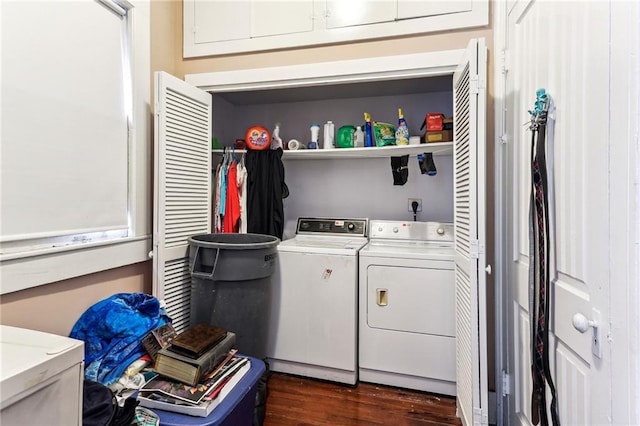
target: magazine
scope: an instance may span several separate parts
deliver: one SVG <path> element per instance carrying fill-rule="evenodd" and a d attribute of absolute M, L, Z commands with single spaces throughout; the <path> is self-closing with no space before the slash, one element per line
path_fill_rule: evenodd
<path fill-rule="evenodd" d="M 247 373 L 250 369 L 250 362 L 247 358 L 239 369 L 235 370 L 235 373 L 229 376 L 215 389 L 197 404 L 187 402 L 183 399 L 173 397 L 161 392 L 149 392 L 139 393 L 138 398 L 140 405 L 147 408 L 156 409 L 194 416 L 201 417 L 206 417 L 210 415 L 217 406 L 221 404 L 224 400 L 233 390 L 235 386 Z"/>
<path fill-rule="evenodd" d="M 191 404 L 199 404 L 208 395 L 214 391 L 229 377 L 245 364 L 250 361 L 246 358 L 233 356 L 227 363 L 223 362 L 219 368 L 205 376 L 203 382 L 195 386 L 190 385 L 170 379 L 160 375 L 156 375 L 143 386 L 140 390 L 140 395 L 146 396 L 149 393 L 159 393 L 172 398 Z"/>

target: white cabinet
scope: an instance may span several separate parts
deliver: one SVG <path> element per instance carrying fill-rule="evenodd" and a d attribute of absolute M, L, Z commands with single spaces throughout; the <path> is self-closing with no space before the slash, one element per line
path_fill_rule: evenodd
<path fill-rule="evenodd" d="M 397 0 L 397 18 L 401 19 L 420 18 L 429 16 L 446 15 L 453 15 L 473 12 L 474 7 L 478 7 L 477 1 L 471 0 L 426 1 L 403 0 Z"/>
<path fill-rule="evenodd" d="M 183 54 L 185 58 L 328 44 L 415 34 L 420 34 L 464 28 L 484 26 L 488 24 L 489 13 L 488 0 L 421 1 L 409 0 L 360 0 L 356 1 L 334 0 L 245 0 L 241 1 L 225 0 L 184 0 L 183 45 Z"/>
<path fill-rule="evenodd" d="M 381 23 L 394 21 L 397 16 L 397 4 L 393 1 L 364 0 L 360 1 L 327 0 L 326 5 L 326 28 L 330 29 L 335 28 L 348 27 Z"/>
<path fill-rule="evenodd" d="M 234 40 L 248 40 L 254 38 L 313 31 L 314 2 L 310 0 L 284 1 L 230 1 L 226 0 L 212 1 L 195 1 L 184 1 L 184 33 L 185 47 L 189 44 L 196 46 L 230 42 Z M 185 57 L 192 56 L 185 53 Z"/>
<path fill-rule="evenodd" d="M 7 426 L 17 425 L 82 425 L 82 404 L 84 343 L 78 340 L 32 330 L 0 325 L 0 352 L 2 356 L 0 366 L 0 424 Z"/>

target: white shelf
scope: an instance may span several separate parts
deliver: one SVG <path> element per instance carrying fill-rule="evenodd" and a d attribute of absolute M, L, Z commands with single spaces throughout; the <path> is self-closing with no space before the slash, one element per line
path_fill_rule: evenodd
<path fill-rule="evenodd" d="M 415 155 L 423 153 L 432 153 L 434 156 L 453 155 L 453 142 L 441 142 L 416 145 L 393 146 L 362 148 L 337 148 L 328 150 L 320 149 L 311 150 L 307 149 L 291 151 L 292 150 L 284 150 L 283 155 L 283 159 L 288 160 L 305 160 L 328 159 L 348 159 L 389 157 L 393 156 L 410 155 Z M 212 150 L 214 154 L 222 154 L 223 150 Z M 244 150 L 235 150 L 236 153 L 247 152 Z"/>

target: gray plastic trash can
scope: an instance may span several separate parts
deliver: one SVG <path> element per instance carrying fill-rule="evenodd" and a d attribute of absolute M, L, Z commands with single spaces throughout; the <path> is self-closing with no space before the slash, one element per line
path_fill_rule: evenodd
<path fill-rule="evenodd" d="M 189 261 L 192 280 L 191 290 L 191 324 L 206 323 L 222 327 L 236 334 L 236 347 L 240 353 L 262 359 L 266 358 L 268 325 L 271 302 L 270 298 L 272 277 L 276 267 L 278 238 L 272 236 L 259 234 L 202 234 L 189 237 Z"/>

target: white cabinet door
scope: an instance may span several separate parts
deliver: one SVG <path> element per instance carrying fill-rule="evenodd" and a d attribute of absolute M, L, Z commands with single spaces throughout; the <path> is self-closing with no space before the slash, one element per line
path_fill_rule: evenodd
<path fill-rule="evenodd" d="M 198 1 L 184 1 L 184 20 L 185 26 L 184 30 L 185 34 L 190 33 L 193 38 L 193 42 L 197 44 L 215 42 L 244 39 L 250 38 L 251 34 L 251 3 L 247 1 L 230 2 L 227 0 L 216 0 Z M 193 23 L 187 26 L 188 21 Z"/>
<path fill-rule="evenodd" d="M 200 56 L 218 53 L 233 53 L 246 50 L 241 47 L 256 42 L 260 50 L 279 47 L 255 41 L 261 38 L 309 32 L 314 30 L 314 0 L 244 0 L 240 1 L 222 0 L 185 0 L 183 4 L 183 40 L 185 57 Z"/>
<path fill-rule="evenodd" d="M 326 23 L 326 28 L 338 28 L 394 21 L 397 14 L 397 4 L 396 0 L 358 0 L 354 1 L 334 0 L 327 0 Z"/>
<path fill-rule="evenodd" d="M 454 222 L 455 244 L 456 320 L 456 383 L 458 415 L 464 425 L 488 425 L 487 346 L 485 252 L 486 238 L 485 221 L 486 203 L 485 180 L 485 143 L 487 53 L 483 38 L 470 43 L 460 64 L 453 77 L 454 91 Z"/>
<path fill-rule="evenodd" d="M 153 272 L 153 295 L 166 303 L 166 309 L 177 332 L 189 327 L 191 283 L 188 240 L 191 235 L 209 233 L 211 228 L 211 128 L 212 98 L 210 94 L 194 87 L 164 72 L 155 72 L 155 98 L 154 193 Z"/>
<path fill-rule="evenodd" d="M 278 1 L 272 1 L 259 0 L 251 2 L 251 22 L 250 20 L 251 37 L 265 37 L 286 34 L 302 33 L 312 31 L 314 28 L 313 10 L 314 4 L 314 0 Z"/>
<path fill-rule="evenodd" d="M 398 19 L 406 19 L 440 15 L 454 14 L 456 13 L 469 12 L 473 10 L 473 0 L 459 0 L 435 1 L 397 0 L 397 15 Z"/>
<path fill-rule="evenodd" d="M 406 0 L 202 0 L 184 0 L 183 45 L 183 54 L 185 58 L 312 46 L 427 33 L 488 25 L 489 21 L 489 0 L 424 1 Z"/>

